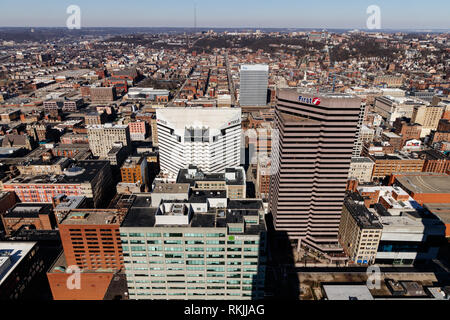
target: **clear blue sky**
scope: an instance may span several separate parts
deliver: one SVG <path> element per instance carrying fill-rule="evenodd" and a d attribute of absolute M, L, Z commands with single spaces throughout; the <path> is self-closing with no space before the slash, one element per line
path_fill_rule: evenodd
<path fill-rule="evenodd" d="M 328 0 L 173 0 L 10 0 L 0 0 L 0 26 L 52 26 L 64 27 L 68 16 L 65 9 L 72 4 L 80 6 L 82 13 L 82 27 L 112 26 L 117 27 L 194 27 L 194 3 L 197 3 L 197 27 L 275 27 L 320 28 L 365 28 L 368 16 L 366 10 L 368 6 L 374 4 L 380 6 L 382 28 L 431 29 L 429 28 L 450 29 L 450 0 Z"/>

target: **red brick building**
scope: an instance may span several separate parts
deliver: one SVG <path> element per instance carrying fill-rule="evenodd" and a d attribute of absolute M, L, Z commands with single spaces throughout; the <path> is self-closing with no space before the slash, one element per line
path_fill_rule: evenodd
<path fill-rule="evenodd" d="M 67 265 L 75 265 L 82 269 L 91 270 L 105 269 L 117 271 L 123 268 L 123 261 L 122 248 L 119 230 L 120 225 L 127 212 L 127 209 L 77 209 L 69 212 L 67 215 L 58 225 Z"/>

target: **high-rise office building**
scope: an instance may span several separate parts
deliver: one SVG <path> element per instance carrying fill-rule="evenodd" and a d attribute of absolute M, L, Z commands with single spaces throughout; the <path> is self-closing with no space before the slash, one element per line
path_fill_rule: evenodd
<path fill-rule="evenodd" d="M 294 89 L 281 89 L 278 93 L 278 100 L 275 112 L 275 135 L 272 142 L 272 155 L 271 180 L 269 196 L 269 203 L 276 231 L 286 232 L 290 239 L 300 241 L 332 257 L 334 252 L 342 251 L 337 242 L 338 230 L 357 128 L 361 103 L 360 99 L 347 94 L 321 93 L 304 93 Z"/>
<path fill-rule="evenodd" d="M 267 105 L 268 76 L 269 70 L 268 65 L 242 65 L 240 69 L 240 106 L 263 106 Z"/>
<path fill-rule="evenodd" d="M 238 167 L 241 163 L 241 109 L 237 108 L 167 108 L 157 110 L 158 141 L 160 153 L 160 165 L 162 170 L 176 176 L 180 169 L 186 168 L 191 164 L 196 166 L 205 172 L 224 172 L 226 167 Z"/>

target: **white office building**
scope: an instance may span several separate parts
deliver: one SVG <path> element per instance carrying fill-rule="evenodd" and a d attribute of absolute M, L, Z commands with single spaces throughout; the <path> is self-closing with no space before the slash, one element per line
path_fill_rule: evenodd
<path fill-rule="evenodd" d="M 224 172 L 226 167 L 238 167 L 241 163 L 241 108 L 199 108 L 173 108 L 157 109 L 156 113 L 157 119 L 158 139 L 160 154 L 160 166 L 162 171 L 169 174 L 177 175 L 179 170 L 194 164 L 205 172 Z"/>
<path fill-rule="evenodd" d="M 240 98 L 239 98 L 241 106 L 266 106 L 267 104 L 268 77 L 269 73 L 269 69 L 268 65 L 259 64 L 255 65 L 242 65 L 240 69 Z"/>

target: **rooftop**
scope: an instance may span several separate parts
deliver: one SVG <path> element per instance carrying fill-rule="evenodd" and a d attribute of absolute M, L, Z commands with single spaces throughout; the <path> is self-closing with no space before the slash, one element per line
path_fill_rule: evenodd
<path fill-rule="evenodd" d="M 265 64 L 242 64 L 240 70 L 243 71 L 264 71 L 268 72 L 269 70 L 269 66 Z"/>
<path fill-rule="evenodd" d="M 326 297 L 330 300 L 374 300 L 374 299 L 367 286 L 368 285 L 322 285 L 325 292 Z"/>
<path fill-rule="evenodd" d="M 5 280 L 13 271 L 20 263 L 24 258 L 33 248 L 36 244 L 36 242 L 15 242 L 1 241 L 0 244 L 0 287 Z"/>
<path fill-rule="evenodd" d="M 205 108 L 201 107 L 190 107 L 186 108 L 178 107 L 170 107 L 172 108 L 158 109 L 156 111 L 158 125 L 160 124 L 169 126 L 175 130 L 175 134 L 184 137 L 186 128 L 203 129 L 209 128 L 209 136 L 214 136 L 220 134 L 220 130 L 227 128 L 235 124 L 241 124 L 241 108 L 217 108 L 209 107 Z M 181 113 L 183 116 L 179 117 Z"/>
<path fill-rule="evenodd" d="M 18 203 L 3 216 L 6 218 L 38 218 L 40 214 L 50 214 L 52 211 L 52 205 L 48 204 L 32 203 Z"/>
<path fill-rule="evenodd" d="M 161 183 L 157 182 L 154 189 L 153 189 L 152 193 L 176 193 L 187 194 L 189 191 L 190 186 L 189 183 L 177 183 L 173 184 L 165 183 Z"/>
<path fill-rule="evenodd" d="M 242 167 L 230 168 L 226 168 L 224 173 L 205 173 L 196 167 L 191 165 L 188 169 L 180 169 L 177 178 L 177 183 L 186 183 L 195 186 L 195 182 L 206 181 L 224 181 L 228 185 L 245 185 L 245 173 Z"/>
<path fill-rule="evenodd" d="M 425 203 L 424 206 L 427 210 L 436 216 L 445 224 L 450 224 L 450 204 L 448 203 Z"/>
<path fill-rule="evenodd" d="M 346 198 L 344 204 L 348 211 L 352 216 L 355 220 L 360 228 L 369 229 L 382 229 L 382 226 L 378 218 L 365 207 L 364 205 L 357 202 L 350 198 Z"/>
<path fill-rule="evenodd" d="M 127 210 L 117 209 L 76 209 L 70 211 L 62 220 L 59 225 L 120 225 L 125 217 Z"/>
<path fill-rule="evenodd" d="M 20 175 L 4 183 L 7 184 L 62 184 L 83 183 L 92 181 L 96 177 L 100 170 L 110 163 L 107 161 L 100 161 L 88 160 L 86 161 L 78 161 L 75 165 L 71 166 L 65 170 L 63 174 L 59 175 L 38 175 L 34 176 L 30 175 Z"/>
<path fill-rule="evenodd" d="M 353 163 L 373 163 L 373 162 L 370 158 L 366 157 L 354 157 L 356 158 L 352 158 L 351 161 Z"/>
<path fill-rule="evenodd" d="M 188 224 L 180 224 L 180 227 L 207 228 L 226 228 L 228 223 L 243 223 L 244 216 L 258 216 L 260 211 L 264 208 L 261 200 L 254 200 L 248 199 L 246 200 L 237 200 L 229 201 L 227 209 L 215 208 L 211 208 L 205 213 L 193 213 L 191 218 Z M 156 226 L 156 215 L 158 208 L 151 208 L 149 203 L 146 197 L 138 196 L 129 212 L 122 222 L 121 227 L 127 227 L 131 228 L 138 227 L 143 227 L 150 228 Z M 260 218 L 260 223 L 253 225 L 246 225 L 245 234 L 257 234 L 262 231 L 266 231 L 264 222 Z M 185 201 L 168 201 L 168 205 L 177 204 L 181 206 L 189 206 L 189 202 Z M 163 227 L 166 225 L 158 225 L 158 227 Z"/>
<path fill-rule="evenodd" d="M 446 175 L 404 175 L 396 178 L 398 183 L 405 189 L 415 194 L 429 193 L 430 194 L 445 194 L 450 193 L 450 176 Z"/>

